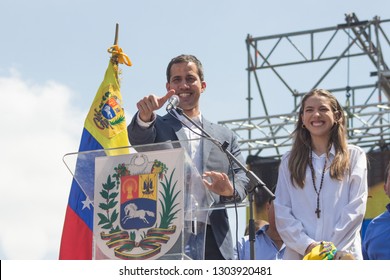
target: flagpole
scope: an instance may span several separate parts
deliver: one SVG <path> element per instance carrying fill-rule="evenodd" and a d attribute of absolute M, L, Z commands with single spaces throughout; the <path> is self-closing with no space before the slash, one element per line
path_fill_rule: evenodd
<path fill-rule="evenodd" d="M 118 43 L 119 25 L 120 24 L 116 23 L 116 27 L 115 34 L 114 43 L 113 45 L 117 47 L 118 47 Z M 111 63 L 112 61 L 113 65 L 116 65 L 117 67 L 118 63 L 118 55 L 112 53 L 111 58 Z"/>
<path fill-rule="evenodd" d="M 115 34 L 114 45 L 117 45 L 118 41 L 119 26 L 118 22 L 117 24 L 116 22 L 116 29 Z"/>

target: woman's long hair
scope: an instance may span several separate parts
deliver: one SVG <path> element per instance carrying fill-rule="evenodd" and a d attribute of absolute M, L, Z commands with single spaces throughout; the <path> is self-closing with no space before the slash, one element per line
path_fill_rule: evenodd
<path fill-rule="evenodd" d="M 288 164 L 291 175 L 291 181 L 302 188 L 304 187 L 306 174 L 306 169 L 309 163 L 309 158 L 312 147 L 311 146 L 311 137 L 310 133 L 303 125 L 302 117 L 304 110 L 306 101 L 309 97 L 317 95 L 326 97 L 328 99 L 336 121 L 330 132 L 330 135 L 327 152 L 328 154 L 332 145 L 334 145 L 335 151 L 335 157 L 330 167 L 330 175 L 332 179 L 342 180 L 349 167 L 349 156 L 345 125 L 346 121 L 344 111 L 333 94 L 326 90 L 322 89 L 313 89 L 303 97 L 299 112 L 298 121 L 295 129 L 293 133 L 293 143 Z"/>

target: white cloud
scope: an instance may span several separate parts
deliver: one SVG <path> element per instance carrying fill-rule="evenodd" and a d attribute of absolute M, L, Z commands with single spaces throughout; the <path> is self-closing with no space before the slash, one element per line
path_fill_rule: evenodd
<path fill-rule="evenodd" d="M 83 126 L 85 114 L 71 102 L 75 95 L 69 88 L 53 81 L 40 84 L 24 80 L 13 70 L 9 76 L 0 76 L 0 94 L 2 102 L 1 114 L 2 118 L 2 131 L 0 139 L 0 146 L 2 150 L 2 156 L 0 162 L 1 177 L 0 190 L 0 259 L 57 259 L 63 223 L 71 181 L 71 175 L 62 161 L 63 155 L 69 152 L 77 151 Z"/>

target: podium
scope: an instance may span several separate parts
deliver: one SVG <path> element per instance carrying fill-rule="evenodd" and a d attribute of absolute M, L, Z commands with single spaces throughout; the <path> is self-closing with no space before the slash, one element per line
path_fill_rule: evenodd
<path fill-rule="evenodd" d="M 208 215 L 209 211 L 221 206 L 213 206 L 215 202 L 210 192 L 204 185 L 201 176 L 186 151 L 186 147 L 191 144 L 187 141 L 175 141 L 153 144 L 71 153 L 65 155 L 63 161 L 90 201 L 94 209 L 92 259 L 144 260 L 149 259 L 192 260 L 204 260 L 205 237 Z"/>

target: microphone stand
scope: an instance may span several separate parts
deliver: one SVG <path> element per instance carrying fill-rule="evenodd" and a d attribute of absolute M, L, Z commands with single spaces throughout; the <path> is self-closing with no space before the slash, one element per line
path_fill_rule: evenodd
<path fill-rule="evenodd" d="M 262 187 L 270 195 L 272 199 L 276 197 L 266 186 L 261 180 L 261 179 L 257 177 L 255 173 L 247 169 L 227 148 L 230 144 L 226 141 L 222 144 L 205 131 L 205 130 L 185 114 L 180 107 L 175 108 L 177 113 L 183 116 L 190 122 L 195 126 L 215 144 L 218 145 L 221 150 L 244 171 L 246 175 L 249 180 L 249 184 L 246 189 L 248 193 L 249 203 L 249 230 L 250 252 L 250 259 L 253 260 L 255 259 L 255 252 L 254 248 L 255 236 L 256 229 L 255 228 L 253 216 L 253 198 L 254 190 L 258 187 Z"/>

